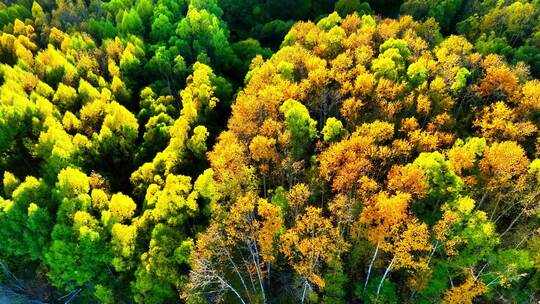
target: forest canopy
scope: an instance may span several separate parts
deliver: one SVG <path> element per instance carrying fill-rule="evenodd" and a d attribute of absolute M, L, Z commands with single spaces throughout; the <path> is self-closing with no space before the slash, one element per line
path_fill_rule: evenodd
<path fill-rule="evenodd" d="M 0 303 L 240 303 L 244 304 L 299 303 L 536 303 L 540 295 L 540 1 L 411 0 L 398 1 L 122 0 L 11 0 L 0 3 L 0 235 Z"/>

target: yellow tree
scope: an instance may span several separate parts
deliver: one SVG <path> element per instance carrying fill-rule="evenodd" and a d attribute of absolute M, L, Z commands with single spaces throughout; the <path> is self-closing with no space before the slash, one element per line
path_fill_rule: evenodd
<path fill-rule="evenodd" d="M 239 196 L 230 203 L 230 210 L 219 209 L 207 230 L 199 235 L 195 249 L 192 254 L 192 270 L 190 276 L 190 286 L 195 291 L 225 295 L 224 299 L 228 299 L 226 293 L 232 293 L 232 297 L 243 303 L 266 303 L 271 289 L 270 278 L 271 264 L 276 262 L 278 236 L 283 226 L 280 208 L 259 197 L 252 193 Z"/>
<path fill-rule="evenodd" d="M 390 161 L 391 154 L 388 148 L 381 145 L 393 137 L 393 126 L 387 122 L 376 121 L 376 122 L 361 125 L 349 138 L 332 145 L 326 150 L 321 153 L 319 157 L 320 165 L 320 173 L 323 178 L 331 182 L 332 188 L 335 192 L 344 191 L 344 192 L 356 189 L 359 181 L 362 176 L 369 176 L 372 171 L 374 165 L 374 161 L 386 162 Z"/>
<path fill-rule="evenodd" d="M 392 268 L 401 269 L 422 270 L 428 267 L 428 257 L 422 257 L 421 253 L 430 251 L 432 247 L 429 243 L 430 236 L 427 225 L 419 222 L 409 210 L 413 195 L 422 197 L 426 193 L 425 186 L 421 179 L 419 184 L 409 186 L 408 178 L 398 175 L 395 167 L 394 172 L 390 174 L 388 183 L 391 188 L 398 189 L 404 186 L 413 193 L 399 192 L 392 196 L 383 191 L 376 194 L 367 202 L 360 216 L 359 221 L 365 228 L 365 234 L 368 240 L 377 244 L 375 251 L 368 269 L 368 273 L 365 281 L 364 288 L 368 285 L 373 265 L 380 250 L 391 255 L 392 257 L 377 288 L 376 294 L 378 296 L 384 281 Z M 424 177 L 416 168 L 410 165 L 401 169 L 407 174 L 406 168 L 414 175 Z"/>
<path fill-rule="evenodd" d="M 447 304 L 472 304 L 475 298 L 484 294 L 488 291 L 488 289 L 483 282 L 476 280 L 472 277 L 468 277 L 466 281 L 462 285 L 456 286 L 445 292 L 444 297 L 442 303 Z"/>
<path fill-rule="evenodd" d="M 320 274 L 325 265 L 330 265 L 338 261 L 339 257 L 338 253 L 342 250 L 347 248 L 348 244 L 341 239 L 338 229 L 335 228 L 330 220 L 322 215 L 322 209 L 309 206 L 305 210 L 305 212 L 297 217 L 294 226 L 286 231 L 281 237 L 280 251 L 284 254 L 295 271 L 299 275 L 303 278 L 303 290 L 300 302 L 304 302 L 308 288 L 311 290 L 315 287 L 323 290 L 325 283 Z"/>

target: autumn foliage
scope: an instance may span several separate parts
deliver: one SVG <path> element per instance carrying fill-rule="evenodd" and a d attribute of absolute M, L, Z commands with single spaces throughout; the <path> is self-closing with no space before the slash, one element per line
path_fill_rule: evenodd
<path fill-rule="evenodd" d="M 536 2 L 483 3 L 473 8 L 483 12 L 460 20 L 463 1 L 443 1 L 435 11 L 432 1 L 408 0 L 400 7 L 407 14 L 395 19 L 372 15 L 369 3 L 350 0 L 292 3 L 288 1 L 207 1 L 131 0 L 97 1 L 11 1 L 0 5 L 0 203 L 0 302 L 3 286 L 28 301 L 99 303 L 464 303 L 533 303 L 540 295 L 540 84 L 536 59 L 527 49 L 539 47 L 532 29 L 538 11 Z M 518 50 L 504 53 L 489 50 L 512 39 Z M 384 4 L 371 2 L 376 13 Z M 467 32 L 467 25 L 482 32 Z M 495 30 L 487 41 L 488 28 Z M 524 14 L 519 21 L 514 10 Z"/>

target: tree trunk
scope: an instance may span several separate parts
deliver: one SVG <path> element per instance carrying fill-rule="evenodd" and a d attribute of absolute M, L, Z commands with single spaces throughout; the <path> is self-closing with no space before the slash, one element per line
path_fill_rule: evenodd
<path fill-rule="evenodd" d="M 375 252 L 371 260 L 368 270 L 368 272 L 364 286 L 364 291 L 367 287 L 367 286 L 370 276 L 372 268 L 373 265 L 375 260 L 378 253 L 379 246 L 380 242 L 378 242 L 376 248 Z"/>
<path fill-rule="evenodd" d="M 378 286 L 376 295 L 379 296 L 380 290 L 382 286 L 384 281 L 390 270 L 395 258 L 395 255 L 386 269 L 384 274 Z"/>

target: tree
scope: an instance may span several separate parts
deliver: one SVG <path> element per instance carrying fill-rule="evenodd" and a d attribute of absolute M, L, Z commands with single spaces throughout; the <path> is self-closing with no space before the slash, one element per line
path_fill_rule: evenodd
<path fill-rule="evenodd" d="M 497 102 L 483 109 L 478 118 L 474 121 L 474 125 L 478 127 L 483 137 L 490 139 L 523 141 L 528 137 L 537 132 L 537 128 L 534 124 L 527 120 L 521 121 L 521 120 L 514 109 L 510 108 L 503 102 Z"/>
<path fill-rule="evenodd" d="M 198 129 L 199 135 L 195 137 L 191 144 L 189 134 L 194 123 L 199 122 L 204 122 L 211 110 L 215 108 L 219 100 L 216 96 L 219 92 L 217 86 L 223 79 L 215 75 L 210 67 L 200 63 L 196 63 L 193 67 L 193 74 L 188 77 L 187 82 L 187 87 L 180 92 L 182 103 L 182 107 L 180 115 L 168 129 L 170 139 L 167 145 L 163 150 L 156 154 L 152 161 L 144 164 L 131 174 L 131 181 L 136 187 L 135 193 L 139 196 L 143 197 L 146 189 L 154 180 L 156 175 L 163 174 L 176 173 L 178 169 L 186 159 L 190 144 L 199 154 L 201 151 L 201 140 L 204 136 L 204 131 L 201 126 Z M 159 109 L 159 105 L 155 105 L 156 109 L 152 109 L 151 94 L 147 92 L 149 100 L 148 101 L 150 109 L 141 113 L 142 118 L 150 113 Z M 158 111 L 168 111 L 166 103 L 166 108 Z M 193 143 L 198 143 L 194 147 Z"/>
<path fill-rule="evenodd" d="M 411 83 L 417 85 L 422 83 L 427 79 L 428 75 L 428 71 L 424 64 L 421 62 L 415 62 L 408 66 L 407 71 L 407 75 Z"/>
<path fill-rule="evenodd" d="M 323 136 L 324 141 L 328 142 L 337 141 L 344 131 L 342 122 L 337 119 L 333 117 L 330 117 L 326 122 L 321 132 Z"/>
<path fill-rule="evenodd" d="M 415 212 L 423 217 L 427 222 L 433 222 L 440 214 L 440 206 L 441 202 L 455 199 L 463 189 L 463 181 L 450 169 L 450 165 L 443 155 L 437 152 L 431 153 L 421 153 L 417 159 L 412 163 L 421 168 L 424 172 L 428 186 L 428 191 L 426 197 L 414 206 Z"/>
<path fill-rule="evenodd" d="M 469 71 L 465 68 L 460 68 L 455 78 L 454 84 L 452 85 L 451 89 L 456 93 L 461 93 L 466 87 L 467 82 L 467 78 L 471 75 Z"/>
<path fill-rule="evenodd" d="M 336 2 L 335 7 L 335 11 L 339 13 L 339 15 L 343 18 L 350 14 L 355 13 L 359 15 L 369 15 L 372 11 L 370 6 L 368 2 L 362 2 L 359 0 L 341 0 Z"/>
<path fill-rule="evenodd" d="M 197 157 L 202 158 L 207 149 L 206 144 L 206 140 L 209 135 L 209 133 L 205 127 L 203 126 L 198 126 L 193 129 L 193 134 L 191 137 L 188 142 L 188 147 Z"/>
<path fill-rule="evenodd" d="M 495 143 L 489 147 L 487 147 L 480 162 L 480 167 L 483 174 L 488 180 L 488 184 L 492 187 L 506 187 L 512 184 L 513 180 L 521 174 L 526 171 L 529 165 L 529 161 L 526 156 L 524 151 L 517 143 L 506 141 L 508 142 Z"/>
<path fill-rule="evenodd" d="M 457 286 L 446 292 L 442 303 L 449 303 L 447 304 L 456 303 L 473 303 L 473 299 L 487 292 L 487 289 L 483 283 L 478 281 L 471 277 L 469 277 L 461 286 Z"/>
<path fill-rule="evenodd" d="M 276 261 L 278 235 L 283 224 L 280 214 L 279 207 L 273 205 L 264 199 L 258 198 L 250 192 L 243 196 L 239 196 L 230 206 L 230 211 L 226 212 L 222 220 L 212 221 L 206 232 L 199 236 L 195 250 L 192 255 L 193 263 L 193 270 L 190 276 L 190 287 L 199 290 L 212 294 L 223 295 L 224 299 L 233 299 L 242 303 L 266 302 L 270 294 L 270 283 L 271 267 Z"/>
<path fill-rule="evenodd" d="M 198 59 L 199 54 L 207 54 L 215 65 L 221 68 L 222 71 L 227 71 L 237 66 L 239 63 L 238 59 L 234 53 L 228 40 L 228 30 L 222 21 L 213 13 L 206 8 L 208 7 L 201 8 L 191 5 L 187 13 L 186 17 L 179 22 L 176 29 L 177 40 L 176 45 L 183 57 L 192 62 Z"/>
<path fill-rule="evenodd" d="M 3 177 L 0 193 L 0 266 L 16 294 L 44 293 L 36 299 L 88 303 L 170 303 L 291 303 L 502 302 L 521 303 L 533 300 L 540 289 L 538 244 L 540 83 L 538 79 L 539 5 L 534 1 L 405 0 L 397 18 L 388 18 L 402 3 L 363 1 L 161 0 L 7 0 L 0 4 L 0 173 Z M 370 6 L 383 17 L 372 16 Z"/>
<path fill-rule="evenodd" d="M 10 185 L 7 173 L 4 177 L 4 189 L 13 189 L 8 199 L 0 198 L 0 221 L 2 224 L 1 236 L 7 241 L 0 251 L 1 257 L 17 257 L 21 259 L 30 259 L 35 260 L 42 259 L 49 242 L 49 235 L 52 228 L 53 220 L 50 215 L 49 210 L 53 205 L 51 202 L 50 191 L 44 182 L 33 177 L 28 177 L 13 190 L 14 184 Z"/>
<path fill-rule="evenodd" d="M 122 12 L 120 21 L 119 28 L 123 33 L 128 34 L 139 34 L 144 33 L 143 21 L 139 15 L 136 9 L 133 8 L 128 11 Z"/>
<path fill-rule="evenodd" d="M 385 122 L 376 121 L 370 124 L 364 124 L 357 129 L 351 136 L 331 146 L 320 155 L 320 175 L 330 182 L 334 191 L 345 191 L 355 189 L 361 177 L 365 175 L 369 176 L 371 172 L 373 163 L 378 157 L 376 154 L 372 155 L 370 150 L 372 146 L 377 145 L 384 142 L 393 135 L 393 126 Z"/>
<path fill-rule="evenodd" d="M 305 152 L 306 146 L 310 144 L 310 141 L 317 137 L 316 121 L 312 120 L 306 107 L 297 101 L 291 99 L 284 102 L 280 107 L 280 112 L 282 112 L 285 118 L 285 124 L 290 133 L 291 139 L 291 148 L 293 157 L 300 158 Z"/>
<path fill-rule="evenodd" d="M 110 274 L 107 270 L 107 266 L 110 262 L 111 254 L 107 245 L 108 233 L 102 223 L 95 217 L 96 213 L 92 208 L 90 193 L 90 179 L 82 172 L 74 168 L 65 168 L 58 175 L 58 181 L 55 186 L 54 194 L 58 202 L 57 219 L 51 234 L 51 243 L 45 254 L 44 259 L 50 269 L 49 276 L 55 285 L 67 289 L 79 288 L 90 282 L 97 282 L 101 283 L 110 281 Z"/>
<path fill-rule="evenodd" d="M 302 279 L 302 289 L 301 302 L 303 303 L 308 295 L 307 292 L 312 292 L 315 288 L 324 289 L 325 283 L 321 275 L 321 270 L 325 264 L 330 265 L 339 261 L 338 252 L 343 249 L 347 248 L 348 244 L 339 242 L 338 231 L 327 218 L 322 217 L 322 210 L 314 207 L 307 207 L 304 213 L 297 218 L 294 226 L 281 236 L 281 242 L 280 249 L 296 272 Z"/>
<path fill-rule="evenodd" d="M 169 174 L 163 184 L 154 183 L 149 186 L 145 200 L 145 209 L 136 223 L 137 236 L 148 240 L 146 244 L 142 249 L 139 256 L 127 256 L 128 265 L 134 269 L 135 279 L 131 284 L 131 288 L 134 293 L 135 301 L 142 303 L 147 301 L 162 302 L 177 298 L 179 293 L 185 286 L 189 268 L 191 264 L 189 257 L 194 247 L 192 239 L 193 235 L 189 227 L 199 211 L 197 201 L 198 193 L 192 191 L 191 179 L 186 176 Z"/>

